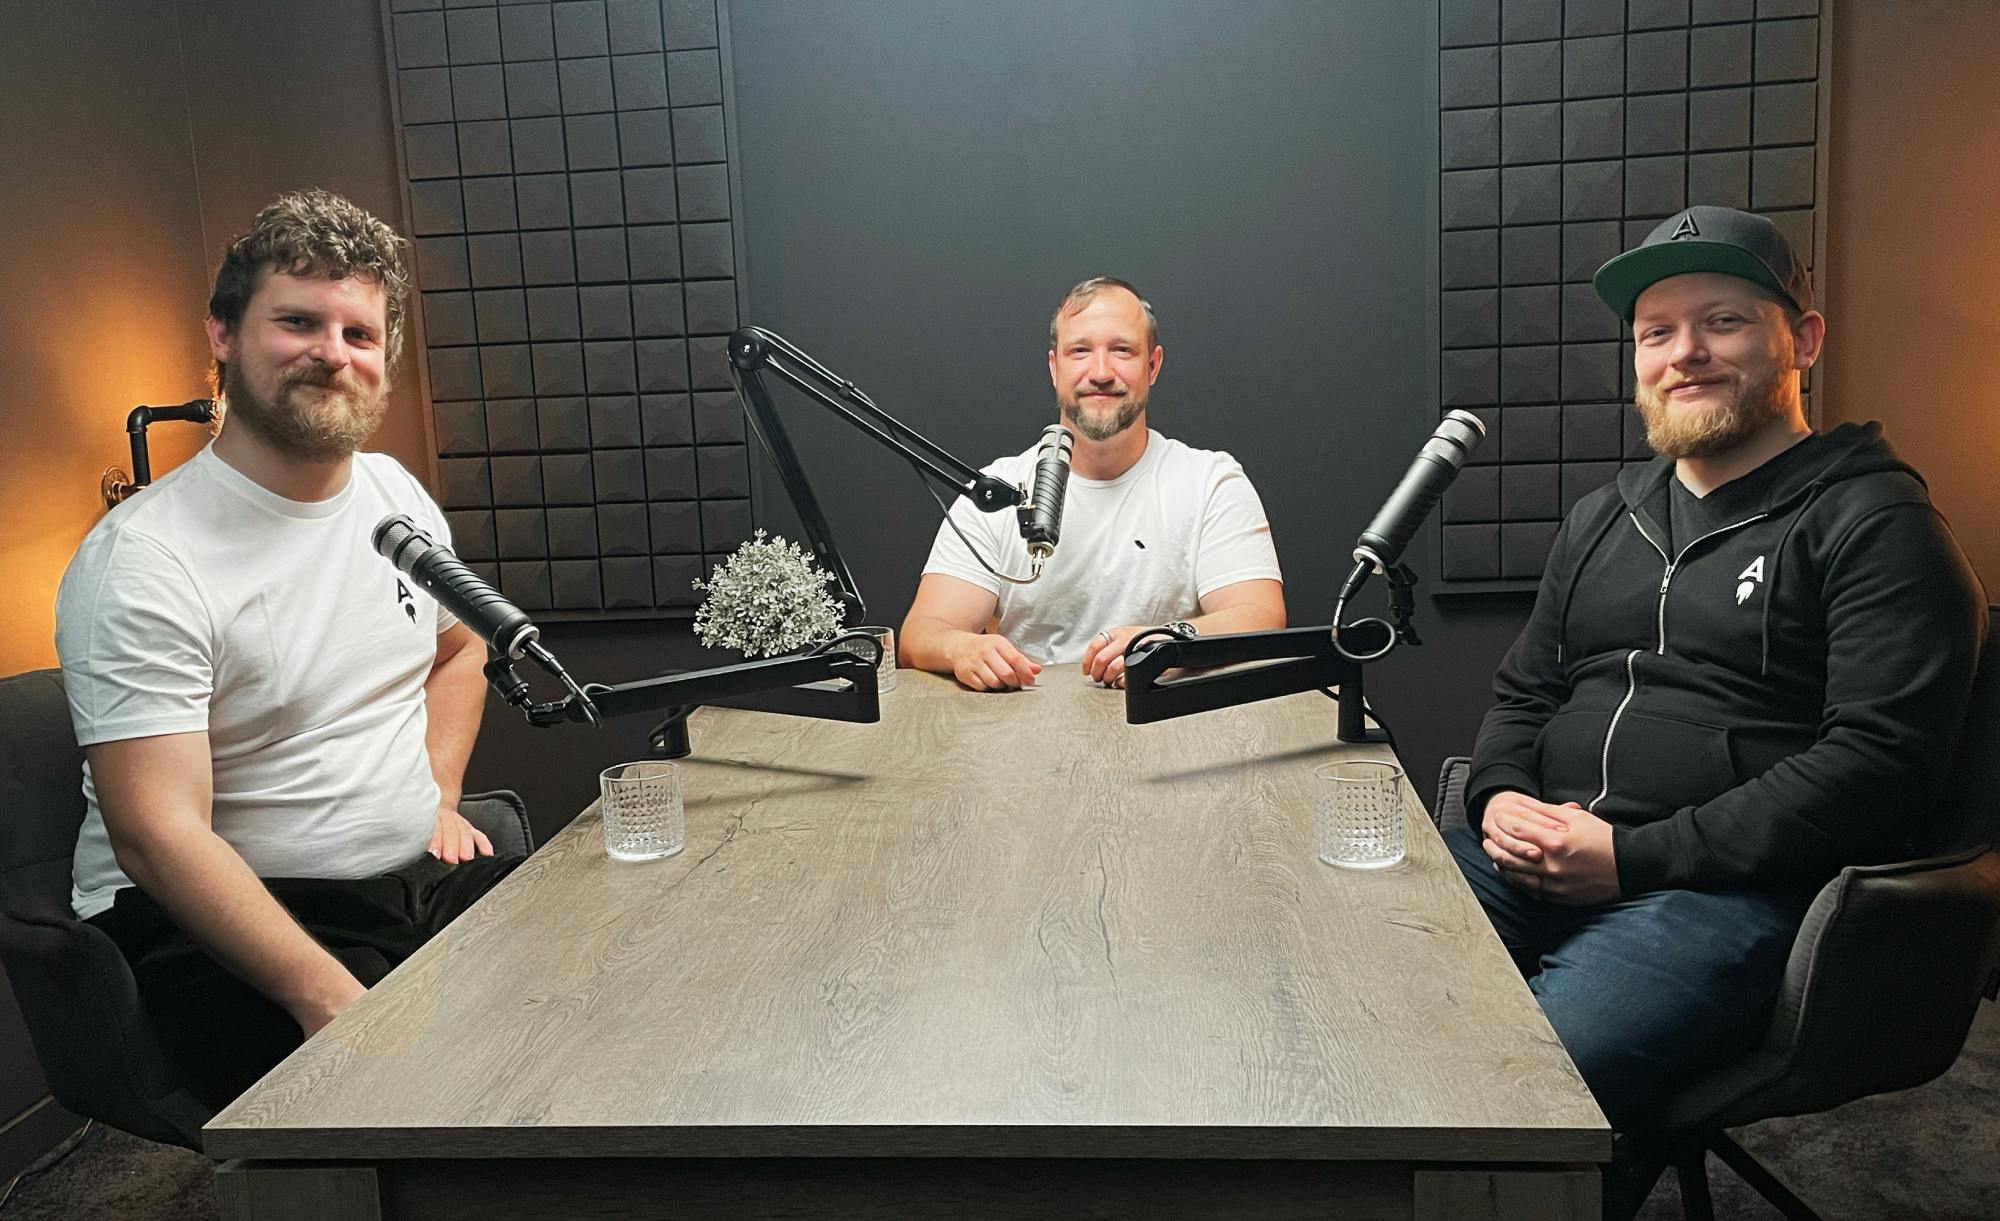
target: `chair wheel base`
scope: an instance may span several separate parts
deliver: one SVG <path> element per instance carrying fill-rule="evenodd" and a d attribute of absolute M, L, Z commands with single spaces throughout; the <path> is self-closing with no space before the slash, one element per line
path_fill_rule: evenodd
<path fill-rule="evenodd" d="M 1719 1129 L 1693 1137 L 1674 1151 L 1673 1158 L 1680 1184 L 1686 1221 L 1715 1221 L 1707 1180 L 1705 1154 L 1711 1150 L 1733 1171 L 1789 1221 L 1824 1221 L 1819 1215 L 1728 1135 Z"/>

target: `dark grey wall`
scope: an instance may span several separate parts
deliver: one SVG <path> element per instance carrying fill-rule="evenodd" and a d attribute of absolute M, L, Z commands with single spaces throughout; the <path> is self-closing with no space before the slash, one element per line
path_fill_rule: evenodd
<path fill-rule="evenodd" d="M 1326 622 L 1351 543 L 1437 418 L 1428 371 L 1437 129 L 1435 9 L 1398 0 L 1165 4 L 1148 1 L 939 5 L 920 0 L 730 0 L 748 321 L 775 329 L 868 391 L 887 409 L 975 465 L 1025 447 L 1055 414 L 1045 366 L 1047 314 L 1070 283 L 1107 273 L 1137 282 L 1158 308 L 1167 358 L 1151 412 L 1156 427 L 1193 445 L 1232 451 L 1260 489 L 1274 525 L 1294 624 Z M 800 396 L 783 393 L 781 404 L 875 620 L 899 622 L 913 594 L 938 513 L 907 467 Z M 1401 652 L 1372 676 L 1371 693 L 1398 729 L 1420 790 L 1442 754 L 1470 742 L 1495 659 L 1518 628 L 1526 602 L 1512 598 L 1422 607 L 1427 647 Z"/>

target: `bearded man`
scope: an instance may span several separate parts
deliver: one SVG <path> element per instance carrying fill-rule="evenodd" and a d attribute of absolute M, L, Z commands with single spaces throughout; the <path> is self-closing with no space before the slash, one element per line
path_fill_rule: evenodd
<path fill-rule="evenodd" d="M 1873 422 L 1815 434 L 1804 415 L 1799 379 L 1819 356 L 1825 331 L 1805 265 L 1770 221 L 1729 208 L 1690 207 L 1596 272 L 1598 295 L 1632 327 L 1637 400 L 1656 459 L 1579 501 L 1559 530 L 1528 625 L 1501 664 L 1466 786 L 1468 823 L 1446 836 L 1458 863 L 1614 1128 L 1643 1135 L 1677 1084 L 1750 1050 L 1762 1037 L 1794 936 L 1813 894 L 1843 866 L 1911 856 L 1955 744 L 1986 623 L 1983 592 L 1916 472 L 1895 457 Z M 1627 1215 L 1645 1195 L 1615 1177 L 1607 1181 L 1607 1215 Z"/>
<path fill-rule="evenodd" d="M 942 524 L 901 632 L 901 664 L 948 674 L 973 691 L 1002 691 L 1032 685 L 1043 664 L 1079 664 L 1092 681 L 1123 685 L 1125 644 L 1139 631 L 1162 626 L 1182 636 L 1264 630 L 1285 626 L 1282 577 L 1262 503 L 1239 464 L 1228 453 L 1194 449 L 1148 428 L 1147 404 L 1165 358 L 1152 306 L 1126 281 L 1100 276 L 1078 284 L 1065 295 L 1050 319 L 1048 366 L 1062 421 L 1075 435 L 1060 546 L 1032 585 L 1018 582 L 1029 561 L 1010 514 L 981 514 L 961 500 Z M 986 472 L 1017 486 L 1032 482 L 1035 448 L 986 466 Z"/>
<path fill-rule="evenodd" d="M 84 767 L 87 810 L 74 858 L 73 907 L 120 945 L 161 1042 L 199 1097 L 223 1106 L 513 868 L 455 809 L 484 700 L 483 648 L 474 634 L 372 552 L 370 532 L 384 515 L 407 512 L 444 539 L 444 516 L 412 476 L 386 455 L 355 452 L 381 420 L 406 313 L 405 240 L 350 201 L 321 190 L 280 197 L 226 251 L 205 323 L 225 408 L 220 435 L 197 455 L 112 511 L 83 539 L 57 594 L 57 646 Z"/>

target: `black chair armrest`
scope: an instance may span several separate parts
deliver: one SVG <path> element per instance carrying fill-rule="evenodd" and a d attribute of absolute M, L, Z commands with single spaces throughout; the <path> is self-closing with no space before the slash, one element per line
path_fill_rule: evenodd
<path fill-rule="evenodd" d="M 1818 1112 L 1867 1095 L 1914 1087 L 1945 1072 L 1961 1052 L 1985 982 L 2000 954 L 2000 855 L 1978 848 L 1942 857 L 1844 870 L 1821 890 L 1806 916 L 1794 945 L 1764 1046 L 1747 1059 L 1696 1081 L 1675 1100 L 1663 1118 L 1669 1127 L 1727 1127 L 1775 1116 Z"/>
<path fill-rule="evenodd" d="M 534 839 L 524 802 L 517 794 L 509 790 L 495 790 L 461 797 L 458 807 L 460 814 L 491 841 L 496 854 L 529 855 L 534 849 Z"/>
<path fill-rule="evenodd" d="M 1467 823 L 1465 791 L 1470 769 L 1470 757 L 1457 756 L 1445 759 L 1440 771 L 1436 801 L 1431 811 L 1433 821 L 1441 832 Z"/>
<path fill-rule="evenodd" d="M 57 1102 L 71 1111 L 152 1140 L 200 1150 L 202 1130 L 213 1111 L 183 1087 L 147 1023 L 129 967 L 108 935 L 88 922 L 10 912 L 0 919 L 0 956 L 33 1039 L 35 1053 Z"/>

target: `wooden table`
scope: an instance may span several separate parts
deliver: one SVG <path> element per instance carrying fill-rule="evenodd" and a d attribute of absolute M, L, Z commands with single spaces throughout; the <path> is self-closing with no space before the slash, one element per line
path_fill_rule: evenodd
<path fill-rule="evenodd" d="M 208 1125 L 222 1207 L 230 1219 L 1031 1216 L 1594 1218 L 1610 1130 L 1409 791 L 1410 861 L 1376 873 L 1330 869 L 1312 858 L 1309 782 L 1317 762 L 1389 753 L 1333 741 L 1334 704 L 1316 693 L 1138 728 L 1123 723 L 1122 697 L 1052 666 L 1032 691 L 982 696 L 907 670 L 873 726 L 704 709 L 693 720 L 695 757 L 683 765 L 688 848 L 674 858 L 637 865 L 607 860 L 594 806 L 451 927 Z"/>

